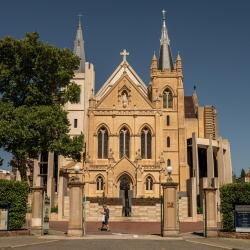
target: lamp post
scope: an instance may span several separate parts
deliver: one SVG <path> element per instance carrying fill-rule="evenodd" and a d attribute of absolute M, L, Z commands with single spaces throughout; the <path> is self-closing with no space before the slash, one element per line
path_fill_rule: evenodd
<path fill-rule="evenodd" d="M 172 166 L 166 166 L 165 170 L 165 174 L 168 175 L 167 180 L 166 182 L 161 184 L 163 189 L 163 237 L 168 237 L 175 236 L 175 237 L 179 235 L 179 224 L 177 206 L 177 189 L 178 183 L 175 183 L 171 175 L 173 170 Z"/>

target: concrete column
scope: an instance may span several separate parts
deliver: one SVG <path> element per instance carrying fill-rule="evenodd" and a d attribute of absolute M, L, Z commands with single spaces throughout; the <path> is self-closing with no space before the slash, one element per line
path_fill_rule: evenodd
<path fill-rule="evenodd" d="M 206 237 L 214 237 L 218 236 L 217 227 L 217 205 L 216 200 L 217 202 L 216 195 L 216 188 L 206 188 L 204 189 L 205 203 L 205 223 Z"/>
<path fill-rule="evenodd" d="M 163 191 L 164 202 L 163 207 L 163 237 L 165 237 L 178 236 L 179 232 L 179 223 L 178 219 L 177 202 L 177 188 L 178 184 L 173 182 L 162 183 Z"/>
<path fill-rule="evenodd" d="M 84 183 L 80 181 L 77 177 L 72 177 L 68 184 L 69 190 L 69 206 L 70 204 L 69 213 L 68 234 L 68 236 L 82 236 L 83 234 L 83 207 L 82 203 L 83 195 L 83 189 Z"/>
<path fill-rule="evenodd" d="M 197 198 L 196 181 L 196 177 L 193 177 L 188 180 L 188 191 L 189 203 L 189 207 L 190 215 L 193 219 L 195 222 L 197 219 Z"/>
<path fill-rule="evenodd" d="M 32 213 L 31 224 L 31 228 L 36 230 L 37 229 L 41 229 L 42 223 L 43 205 L 43 198 L 44 188 L 42 187 L 33 187 L 32 190 Z"/>
<path fill-rule="evenodd" d="M 64 194 L 65 186 L 65 177 L 61 176 L 59 176 L 58 193 L 58 220 L 62 220 L 64 215 L 64 198 L 65 192 Z"/>
<path fill-rule="evenodd" d="M 50 199 L 50 203 L 51 207 L 54 207 L 54 175 L 54 152 L 49 152 L 48 155 L 48 166 L 47 183 L 47 194 Z"/>
<path fill-rule="evenodd" d="M 197 194 L 199 194 L 199 166 L 198 153 L 197 138 L 196 133 L 192 133 L 192 154 L 193 166 L 193 170 L 194 174 L 193 172 L 194 177 L 196 177 L 196 184 Z"/>
<path fill-rule="evenodd" d="M 223 146 L 222 139 L 220 136 L 219 141 L 219 146 L 217 154 L 218 168 L 218 178 L 219 184 L 220 186 L 224 184 L 225 174 L 225 169 L 223 153 Z"/>
<path fill-rule="evenodd" d="M 213 153 L 212 140 L 210 137 L 209 142 L 209 147 L 207 149 L 207 171 L 208 185 L 211 186 L 212 186 L 212 178 L 214 178 L 214 164 Z"/>

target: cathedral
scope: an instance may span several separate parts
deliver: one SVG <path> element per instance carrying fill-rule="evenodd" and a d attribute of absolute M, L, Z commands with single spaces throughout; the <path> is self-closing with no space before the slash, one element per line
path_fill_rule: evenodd
<path fill-rule="evenodd" d="M 34 174 L 34 185 L 40 185 L 41 166 L 47 166 L 45 171 L 47 192 L 51 200 L 51 204 L 58 207 L 58 220 L 67 220 L 69 211 L 69 202 L 67 186 L 68 178 L 65 172 L 72 173 L 76 165 L 81 169 L 79 173 L 84 183 L 84 195 L 87 201 L 86 210 L 87 220 L 92 221 L 98 220 L 98 210 L 104 202 L 110 209 L 111 220 L 160 221 L 160 198 L 162 194 L 161 184 L 167 181 L 166 166 L 172 166 L 172 178 L 178 185 L 178 197 L 179 219 L 183 221 L 199 221 L 199 215 L 196 211 L 202 210 L 203 202 L 203 188 L 210 187 L 218 188 L 224 184 L 232 182 L 232 167 L 229 141 L 221 137 L 218 130 L 216 110 L 214 106 L 200 106 L 196 90 L 194 88 L 192 96 L 185 96 L 184 87 L 182 61 L 179 53 L 175 58 L 171 55 L 170 40 L 168 35 L 165 14 L 163 10 L 159 55 L 153 54 L 151 65 L 149 84 L 145 84 L 128 61 L 129 54 L 124 48 L 121 53 L 121 62 L 99 90 L 95 91 L 95 73 L 93 64 L 86 62 L 85 55 L 82 25 L 79 19 L 74 46 L 74 53 L 81 59 L 79 68 L 75 73 L 73 81 L 80 86 L 81 94 L 79 103 L 75 104 L 69 103 L 65 106 L 71 126 L 70 130 L 71 136 L 83 133 L 85 138 L 82 162 L 77 162 L 55 155 L 52 151 L 46 155 L 41 155 L 39 161 L 35 163 Z M 220 200 L 217 193 L 218 205 Z"/>

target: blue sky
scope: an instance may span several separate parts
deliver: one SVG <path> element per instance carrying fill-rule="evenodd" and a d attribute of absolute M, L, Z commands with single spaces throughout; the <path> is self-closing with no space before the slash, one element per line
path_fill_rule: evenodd
<path fill-rule="evenodd" d="M 77 24 L 77 16 L 80 12 L 83 16 L 85 47 L 87 60 L 94 64 L 96 73 L 96 88 L 99 89 L 121 60 L 120 51 L 125 47 L 130 53 L 128 60 L 147 85 L 149 81 L 149 71 L 153 50 L 158 54 L 161 25 L 161 11 L 164 7 L 167 12 L 167 23 L 174 59 L 179 50 L 182 58 L 184 73 L 185 94 L 190 95 L 195 83 L 201 105 L 213 105 L 217 107 L 219 118 L 219 130 L 221 135 L 230 140 L 233 166 L 238 175 L 241 168 L 249 169 L 250 165 L 250 133 L 249 129 L 250 119 L 250 100 L 249 96 L 250 88 L 250 14 L 250 1 L 246 0 L 233 1 L 227 0 L 179 0 L 171 1 L 129 0 L 125 1 L 117 0 L 93 1 L 77 0 L 66 1 L 60 0 L 45 0 L 41 1 L 23 0 L 1 1 L 0 16 L 0 38 L 9 35 L 20 39 L 26 32 L 35 31 L 39 32 L 42 40 L 60 47 L 72 48 Z"/>

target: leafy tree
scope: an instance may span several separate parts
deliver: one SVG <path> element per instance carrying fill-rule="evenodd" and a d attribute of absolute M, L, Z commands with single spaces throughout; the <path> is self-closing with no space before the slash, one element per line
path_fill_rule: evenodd
<path fill-rule="evenodd" d="M 69 122 L 67 118 L 67 114 L 63 109 L 63 104 L 69 101 L 76 103 L 79 99 L 80 88 L 74 83 L 70 82 L 74 74 L 74 70 L 78 68 L 79 60 L 69 49 L 60 49 L 44 43 L 40 41 L 38 33 L 28 33 L 22 40 L 18 40 L 8 37 L 0 40 L 0 93 L 2 97 L 0 101 L 0 146 L 12 153 L 14 157 L 11 164 L 19 169 L 22 179 L 26 179 L 26 172 L 27 160 L 30 158 L 37 158 L 38 154 L 43 151 L 53 151 L 57 153 L 74 159 L 75 160 L 80 160 L 83 143 L 83 135 L 71 138 L 69 135 Z"/>
<path fill-rule="evenodd" d="M 0 166 L 2 166 L 3 162 L 3 160 L 0 156 Z"/>
<path fill-rule="evenodd" d="M 70 82 L 74 75 L 74 71 L 79 67 L 79 58 L 74 55 L 69 49 L 60 49 L 40 41 L 38 33 L 27 33 L 23 40 L 19 40 L 9 37 L 0 40 L 0 92 L 2 95 L 2 100 L 12 102 L 15 106 L 28 105 L 50 105 L 56 103 L 64 104 L 68 101 L 74 102 L 78 101 L 80 89 L 76 84 Z"/>
<path fill-rule="evenodd" d="M 242 168 L 241 172 L 240 177 L 242 180 L 245 178 L 246 174 L 245 170 Z"/>

